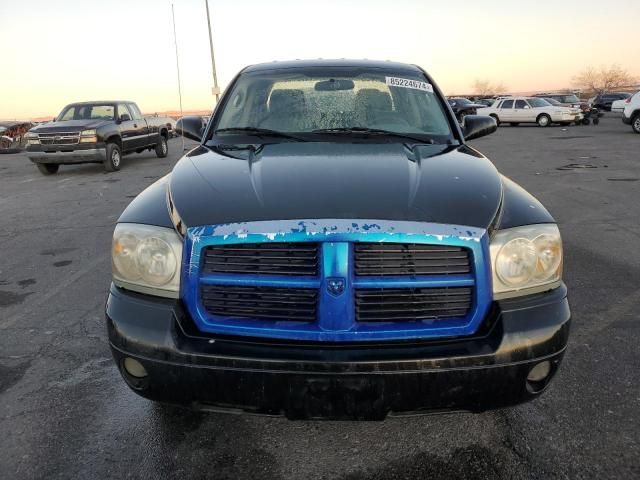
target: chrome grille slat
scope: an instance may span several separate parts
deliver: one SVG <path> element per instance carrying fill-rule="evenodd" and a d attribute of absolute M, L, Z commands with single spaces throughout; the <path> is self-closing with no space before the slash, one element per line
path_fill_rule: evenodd
<path fill-rule="evenodd" d="M 80 131 L 76 132 L 66 132 L 44 133 L 39 133 L 38 136 L 41 145 L 70 145 L 79 143 L 80 135 Z"/>

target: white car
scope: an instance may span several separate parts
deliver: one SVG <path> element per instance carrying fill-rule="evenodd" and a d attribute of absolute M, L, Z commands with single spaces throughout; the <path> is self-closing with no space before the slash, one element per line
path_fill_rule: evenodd
<path fill-rule="evenodd" d="M 623 112 L 622 119 L 625 124 L 630 124 L 634 132 L 640 134 L 640 91 L 639 91 L 625 101 L 625 106 Z"/>
<path fill-rule="evenodd" d="M 613 113 L 622 113 L 628 101 L 631 97 L 630 97 L 626 99 L 624 99 L 616 100 L 612 102 L 611 111 Z"/>
<path fill-rule="evenodd" d="M 552 105 L 544 99 L 533 97 L 511 97 L 495 102 L 493 105 L 482 110 L 482 115 L 489 115 L 495 118 L 498 124 L 503 123 L 509 123 L 514 126 L 523 123 L 536 123 L 543 128 L 553 123 L 559 123 L 564 125 L 568 125 L 574 122 L 579 123 L 584 117 L 579 109 L 570 107 L 556 106 Z"/>

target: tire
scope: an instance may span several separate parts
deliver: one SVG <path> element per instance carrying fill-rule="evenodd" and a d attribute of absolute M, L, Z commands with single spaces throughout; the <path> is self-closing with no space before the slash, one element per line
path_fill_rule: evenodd
<path fill-rule="evenodd" d="M 165 158 L 168 154 L 168 146 L 166 137 L 164 135 L 160 135 L 157 143 L 155 149 L 156 154 L 158 158 Z"/>
<path fill-rule="evenodd" d="M 537 117 L 536 122 L 540 127 L 547 127 L 552 124 L 551 123 L 551 119 L 549 115 L 545 114 L 542 114 Z"/>
<path fill-rule="evenodd" d="M 510 126 L 515 127 L 519 125 L 519 123 L 517 122 L 512 122 L 511 121 Z"/>
<path fill-rule="evenodd" d="M 640 134 L 640 113 L 636 113 L 634 117 L 632 119 L 631 126 L 632 124 L 632 129 L 635 133 Z"/>
<path fill-rule="evenodd" d="M 589 125 L 590 123 L 590 119 L 586 118 L 585 117 L 582 121 L 582 125 Z"/>
<path fill-rule="evenodd" d="M 497 115 L 493 114 L 489 115 L 496 121 L 497 126 L 500 126 L 500 122 L 501 123 Z"/>
<path fill-rule="evenodd" d="M 119 170 L 121 166 L 122 155 L 120 147 L 115 143 L 107 143 L 106 154 L 106 158 L 103 163 L 106 171 L 111 172 Z"/>
<path fill-rule="evenodd" d="M 43 163 L 37 163 L 36 165 L 38 170 L 44 175 L 51 175 L 57 173 L 59 169 L 59 164 Z"/>
<path fill-rule="evenodd" d="M 598 125 L 600 121 L 598 117 L 594 118 L 592 122 L 594 126 L 595 125 Z"/>

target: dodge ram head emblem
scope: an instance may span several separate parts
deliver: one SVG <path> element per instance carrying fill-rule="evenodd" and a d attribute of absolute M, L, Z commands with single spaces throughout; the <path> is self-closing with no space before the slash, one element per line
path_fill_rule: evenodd
<path fill-rule="evenodd" d="M 54 141 L 57 142 L 59 142 L 62 138 L 61 136 L 57 135 L 54 137 Z"/>
<path fill-rule="evenodd" d="M 337 296 L 341 295 L 344 292 L 346 283 L 344 278 L 327 278 L 327 288 L 330 294 Z"/>

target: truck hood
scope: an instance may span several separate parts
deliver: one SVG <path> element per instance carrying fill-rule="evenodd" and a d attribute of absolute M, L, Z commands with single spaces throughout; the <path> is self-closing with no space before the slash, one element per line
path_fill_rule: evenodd
<path fill-rule="evenodd" d="M 499 173 L 489 160 L 468 146 L 429 145 L 410 147 L 399 144 L 290 143 L 279 143 L 241 150 L 223 150 L 201 146 L 188 153 L 174 166 L 169 185 L 172 202 L 183 222 L 189 227 L 254 221 L 304 219 L 365 219 L 419 221 L 487 228 L 495 219 L 502 197 L 502 185 Z"/>
<path fill-rule="evenodd" d="M 68 121 L 50 122 L 33 128 L 29 131 L 36 133 L 59 132 L 65 132 L 80 131 L 80 130 L 97 128 L 108 123 L 111 123 L 111 121 L 97 119 L 89 120 L 72 120 Z"/>

